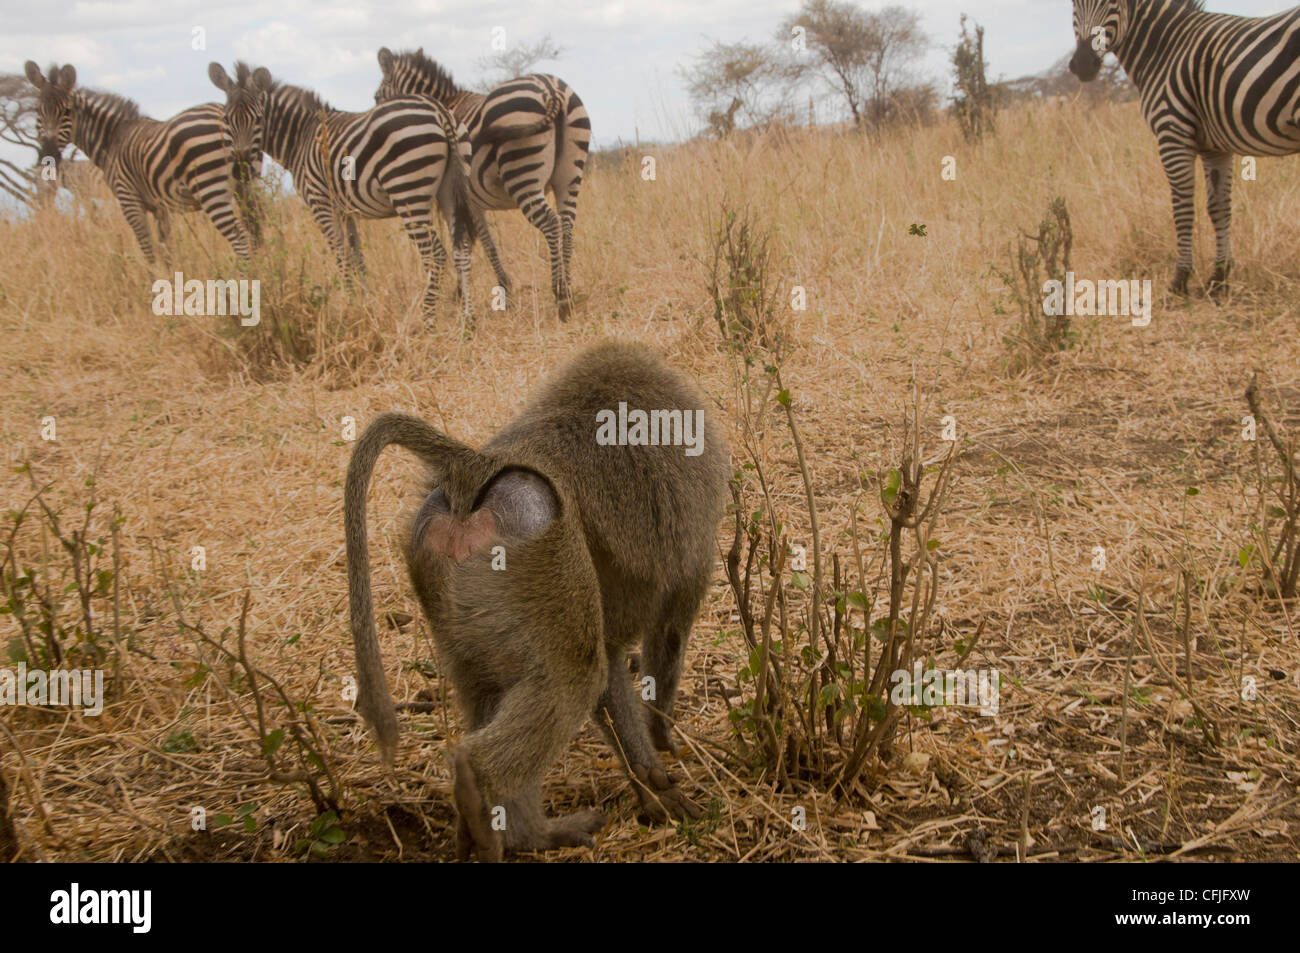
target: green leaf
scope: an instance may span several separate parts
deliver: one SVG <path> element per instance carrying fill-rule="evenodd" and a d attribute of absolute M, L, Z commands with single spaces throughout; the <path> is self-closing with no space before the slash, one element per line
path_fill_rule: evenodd
<path fill-rule="evenodd" d="M 285 733 L 284 728 L 279 728 L 270 732 L 263 740 L 262 748 L 264 756 L 269 756 L 275 753 L 281 745 L 284 739 Z"/>
<path fill-rule="evenodd" d="M 897 469 L 890 469 L 886 484 L 882 496 L 887 504 L 891 504 L 896 500 L 901 484 L 901 471 Z"/>
<path fill-rule="evenodd" d="M 798 572 L 792 572 L 791 577 L 791 584 L 796 588 L 802 590 L 808 589 L 810 582 L 806 574 Z"/>
<path fill-rule="evenodd" d="M 1243 569 L 1247 567 L 1253 554 L 1254 546 L 1249 545 L 1239 550 L 1238 557 L 1239 564 Z"/>
<path fill-rule="evenodd" d="M 1190 497 L 1199 495 L 1199 489 L 1194 486 L 1189 486 L 1186 490 L 1186 495 Z"/>
<path fill-rule="evenodd" d="M 870 602 L 862 591 L 855 591 L 848 594 L 847 599 L 848 604 L 865 612 L 870 609 Z"/>
<path fill-rule="evenodd" d="M 941 544 L 939 540 L 935 539 L 931 539 L 927 541 L 926 547 L 928 551 L 933 551 L 938 549 Z"/>
<path fill-rule="evenodd" d="M 783 406 L 788 407 L 790 406 L 791 399 L 788 389 L 782 389 L 776 396 L 777 402 Z"/>

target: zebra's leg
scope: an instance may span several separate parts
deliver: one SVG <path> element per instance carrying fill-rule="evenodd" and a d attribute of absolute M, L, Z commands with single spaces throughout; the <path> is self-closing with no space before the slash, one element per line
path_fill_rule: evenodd
<path fill-rule="evenodd" d="M 1192 147 L 1179 140 L 1167 138 L 1159 141 L 1159 154 L 1170 186 L 1174 221 L 1177 236 L 1178 258 L 1174 277 L 1170 287 L 1171 294 L 1187 295 L 1187 281 L 1193 269 L 1195 153 Z"/>
<path fill-rule="evenodd" d="M 150 264 L 156 263 L 155 251 L 145 211 L 137 195 L 131 190 L 124 188 L 118 188 L 114 190 L 122 212 L 135 236 L 143 254 Z"/>
<path fill-rule="evenodd" d="M 497 280 L 498 285 L 504 289 L 508 295 L 511 289 L 511 283 L 500 258 L 498 250 L 488 225 L 484 210 L 476 206 L 472 206 L 471 211 L 473 218 L 474 231 L 478 239 L 483 245 Z"/>
<path fill-rule="evenodd" d="M 462 319 L 467 330 L 474 327 L 474 315 L 470 297 L 470 258 L 473 240 L 472 212 L 466 202 L 457 202 L 457 196 L 444 186 L 439 192 L 438 201 L 441 214 L 448 227 L 451 237 L 453 265 L 457 274 L 457 287 L 462 309 Z"/>
<path fill-rule="evenodd" d="M 1201 156 L 1205 176 L 1207 199 L 1207 211 L 1215 229 L 1216 241 L 1216 253 L 1214 273 L 1208 284 L 1208 290 L 1212 296 L 1218 298 L 1227 290 L 1227 280 L 1232 265 L 1230 235 L 1231 213 L 1231 195 L 1233 171 L 1233 155 L 1229 153 L 1213 153 Z"/>
<path fill-rule="evenodd" d="M 355 216 L 348 215 L 344 218 L 347 239 L 349 259 L 352 267 L 357 273 L 364 274 L 366 269 L 362 253 L 358 227 Z"/>
<path fill-rule="evenodd" d="M 328 197 L 320 194 L 314 190 L 306 190 L 303 197 L 309 206 L 313 218 L 324 235 L 335 257 L 342 274 L 345 289 L 350 293 L 354 292 L 356 285 L 352 268 L 352 259 L 344 239 L 337 211 Z"/>
<path fill-rule="evenodd" d="M 257 194 L 254 184 L 256 176 L 249 165 L 240 163 L 235 165 L 234 184 L 235 195 L 243 226 L 249 242 L 250 251 L 255 251 L 261 245 L 261 211 Z"/>
<path fill-rule="evenodd" d="M 427 321 L 435 315 L 441 276 L 447 262 L 446 250 L 433 227 L 430 204 L 418 195 L 407 201 L 394 199 L 393 204 L 409 237 L 415 243 L 427 276 L 423 305 L 423 311 Z"/>
<path fill-rule="evenodd" d="M 550 255 L 552 285 L 561 321 L 567 320 L 571 311 L 571 299 L 563 265 L 562 242 L 562 228 L 560 219 L 541 191 L 516 197 L 517 204 L 530 223 L 540 230 L 546 239 Z"/>
<path fill-rule="evenodd" d="M 169 214 L 165 209 L 158 207 L 153 210 L 153 214 L 157 228 L 159 250 L 162 260 L 166 263 L 171 260 L 170 249 L 170 241 L 171 231 Z"/>
<path fill-rule="evenodd" d="M 240 258 L 246 260 L 251 257 L 248 236 L 235 210 L 235 194 L 233 188 L 227 187 L 199 192 L 197 186 L 191 190 L 196 196 L 202 209 L 230 244 Z"/>

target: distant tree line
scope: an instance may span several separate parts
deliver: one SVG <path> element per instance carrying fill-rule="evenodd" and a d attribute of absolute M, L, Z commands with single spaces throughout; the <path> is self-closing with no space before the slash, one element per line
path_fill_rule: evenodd
<path fill-rule="evenodd" d="M 950 54 L 953 71 L 952 94 L 945 96 L 934 80 L 920 76 L 918 63 L 933 44 L 921 26 L 920 14 L 896 4 L 873 12 L 846 0 L 805 0 L 799 10 L 782 21 L 770 42 L 712 42 L 679 72 L 707 133 L 722 137 L 741 127 L 765 129 L 773 125 L 803 123 L 806 103 L 808 124 L 839 118 L 868 133 L 899 121 L 929 123 L 940 110 L 944 98 L 969 139 L 978 139 L 993 129 L 995 111 L 1016 99 L 1079 95 L 1082 86 L 1067 70 L 1068 55 L 1044 73 L 1010 81 L 990 82 L 984 53 L 984 28 L 962 17 L 960 39 Z M 1101 82 L 1083 88 L 1088 100 L 1129 98 L 1132 88 L 1112 57 Z"/>

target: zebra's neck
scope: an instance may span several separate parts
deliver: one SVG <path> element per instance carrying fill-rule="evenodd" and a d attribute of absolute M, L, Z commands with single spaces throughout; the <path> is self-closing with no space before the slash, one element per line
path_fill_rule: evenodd
<path fill-rule="evenodd" d="M 1187 0 L 1118 0 L 1126 19 L 1123 38 L 1111 48 L 1129 79 L 1141 94 L 1155 75 L 1163 75 L 1159 53 L 1165 48 L 1169 39 L 1192 18 L 1206 18 L 1211 16 Z"/>
<path fill-rule="evenodd" d="M 72 135 L 71 140 L 96 166 L 103 168 L 110 157 L 114 142 L 118 140 L 123 127 L 140 119 L 138 109 L 132 102 L 112 95 L 81 89 L 74 92 Z"/>
<path fill-rule="evenodd" d="M 315 147 L 322 123 L 322 115 L 335 111 L 308 90 L 291 86 L 280 86 L 268 93 L 264 116 L 264 150 L 278 163 L 287 169 L 294 178 L 296 184 L 303 174 L 310 149 Z"/>

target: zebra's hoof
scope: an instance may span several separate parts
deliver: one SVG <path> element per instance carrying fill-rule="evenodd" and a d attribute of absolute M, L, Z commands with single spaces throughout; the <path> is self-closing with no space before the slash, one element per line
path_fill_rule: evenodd
<path fill-rule="evenodd" d="M 1179 296 L 1187 296 L 1188 292 L 1187 287 L 1190 274 L 1190 269 L 1181 266 L 1177 267 L 1172 281 L 1169 287 L 1169 293 Z"/>
<path fill-rule="evenodd" d="M 1212 298 L 1217 301 L 1222 299 L 1227 293 L 1229 289 L 1228 278 L 1231 265 L 1216 265 L 1213 275 L 1207 285 L 1207 291 Z"/>
<path fill-rule="evenodd" d="M 571 301 L 565 300 L 560 302 L 559 301 L 558 309 L 559 319 L 563 322 L 567 322 L 572 312 L 572 305 Z"/>

